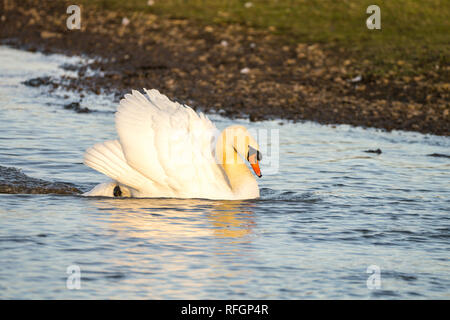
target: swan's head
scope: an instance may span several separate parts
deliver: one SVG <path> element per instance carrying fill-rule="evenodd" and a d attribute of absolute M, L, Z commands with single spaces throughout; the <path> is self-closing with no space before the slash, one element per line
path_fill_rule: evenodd
<path fill-rule="evenodd" d="M 259 146 L 255 139 L 251 136 L 247 129 L 243 126 L 238 125 L 234 125 L 226 128 L 222 133 L 222 155 L 223 163 L 236 163 L 237 159 L 236 157 L 236 153 L 240 155 L 244 159 L 248 161 L 257 176 L 261 178 L 261 171 L 258 162 L 262 160 L 262 156 L 260 151 Z M 234 149 L 235 153 L 233 154 L 226 154 L 226 146 L 230 146 Z"/>

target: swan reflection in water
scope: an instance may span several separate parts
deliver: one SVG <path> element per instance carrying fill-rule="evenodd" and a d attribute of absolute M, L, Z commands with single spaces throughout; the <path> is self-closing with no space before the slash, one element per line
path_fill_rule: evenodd
<path fill-rule="evenodd" d="M 138 199 L 96 198 L 88 201 L 100 210 L 107 211 L 110 215 L 108 219 L 110 223 L 110 227 L 124 236 L 155 241 L 164 241 L 168 239 L 209 237 L 222 238 L 229 238 L 246 242 L 244 238 L 251 233 L 255 224 L 253 208 L 255 205 L 254 201 L 216 201 L 196 199 Z"/>
<path fill-rule="evenodd" d="M 251 246 L 253 239 L 251 235 L 255 225 L 254 208 L 256 204 L 255 200 L 239 201 L 217 201 L 193 199 L 84 198 L 91 205 L 95 207 L 95 226 L 101 225 L 103 230 L 119 241 L 120 258 L 115 257 L 115 252 L 107 259 L 118 270 L 122 270 L 130 277 L 123 280 L 120 289 L 126 291 L 129 285 L 132 289 L 137 285 L 145 291 L 148 298 L 183 298 L 183 288 L 190 288 L 208 296 L 214 294 L 215 286 L 231 286 L 242 287 L 250 278 L 247 268 L 238 268 L 241 259 L 257 260 L 253 256 Z M 210 279 L 204 282 L 200 279 Z M 104 214 L 98 215 L 102 210 Z"/>

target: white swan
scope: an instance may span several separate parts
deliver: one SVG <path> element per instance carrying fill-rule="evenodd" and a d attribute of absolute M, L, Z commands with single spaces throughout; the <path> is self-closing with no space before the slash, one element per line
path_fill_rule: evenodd
<path fill-rule="evenodd" d="M 125 96 L 121 101 L 115 116 L 116 129 L 120 139 L 97 144 L 86 151 L 83 161 L 86 165 L 110 177 L 112 182 L 100 184 L 83 195 L 90 196 L 111 196 L 191 198 L 222 199 L 227 200 L 259 198 L 258 184 L 242 158 L 248 160 L 257 176 L 261 177 L 258 161 L 262 159 L 258 144 L 250 135 L 245 127 L 236 125 L 228 127 L 219 134 L 218 130 L 204 114 L 198 114 L 188 106 L 173 102 L 156 90 L 145 90 L 147 97 L 135 90 Z"/>

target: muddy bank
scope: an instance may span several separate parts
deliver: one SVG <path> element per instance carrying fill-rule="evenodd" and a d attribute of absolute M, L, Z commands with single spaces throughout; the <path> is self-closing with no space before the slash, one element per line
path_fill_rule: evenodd
<path fill-rule="evenodd" d="M 72 90 L 114 93 L 117 100 L 132 89 L 155 88 L 172 98 L 204 111 L 214 111 L 229 117 L 248 117 L 251 121 L 280 118 L 297 121 L 310 120 L 328 124 L 348 124 L 379 128 L 408 130 L 445 135 L 450 135 L 450 114 L 448 72 L 432 70 L 420 76 L 396 78 L 366 75 L 365 70 L 356 68 L 351 58 L 338 48 L 330 48 L 322 45 L 301 43 L 287 44 L 275 36 L 262 31 L 235 25 L 219 26 L 205 26 L 191 21 L 168 19 L 149 14 L 129 14 L 82 7 L 82 30 L 69 31 L 66 26 L 66 9 L 69 4 L 64 1 L 42 1 L 29 0 L 3 1 L 0 17 L 0 42 L 33 51 L 52 52 L 90 56 L 99 58 L 88 65 L 66 65 L 65 68 L 77 71 L 79 77 L 67 77 L 63 79 L 43 79 L 30 82 L 32 86 L 48 85 L 50 89 L 62 85 Z M 87 73 L 88 68 L 99 71 L 95 74 Z"/>
<path fill-rule="evenodd" d="M 20 170 L 16 168 L 0 166 L 0 193 L 15 194 L 62 194 L 75 195 L 83 193 L 72 184 L 61 182 L 51 182 L 40 179 L 33 178 L 26 175 Z"/>

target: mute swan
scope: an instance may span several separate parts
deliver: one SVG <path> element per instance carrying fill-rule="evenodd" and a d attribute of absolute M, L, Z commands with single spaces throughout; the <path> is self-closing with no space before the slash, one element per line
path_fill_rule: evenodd
<path fill-rule="evenodd" d="M 84 164 L 110 177 L 114 181 L 98 185 L 83 195 L 93 196 L 160 197 L 183 198 L 200 198 L 230 200 L 259 198 L 258 184 L 242 158 L 248 161 L 257 176 L 261 177 L 259 162 L 261 155 L 257 142 L 253 139 L 245 127 L 237 125 L 229 126 L 220 133 L 211 121 L 202 113 L 197 114 L 192 108 L 169 100 L 166 96 L 153 89 L 149 91 L 145 89 L 147 97 L 135 90 L 122 99 L 115 115 L 115 123 L 119 139 L 96 144 L 87 150 L 84 156 Z"/>

